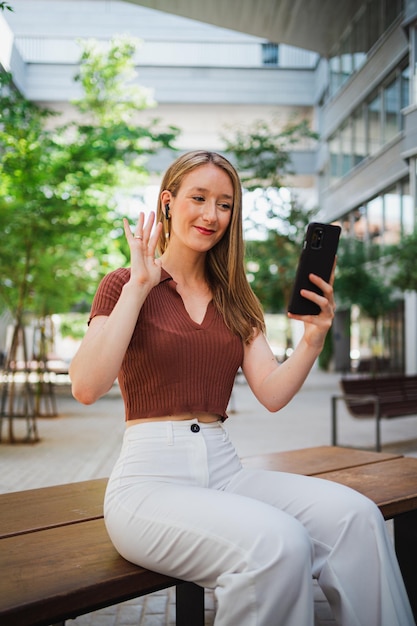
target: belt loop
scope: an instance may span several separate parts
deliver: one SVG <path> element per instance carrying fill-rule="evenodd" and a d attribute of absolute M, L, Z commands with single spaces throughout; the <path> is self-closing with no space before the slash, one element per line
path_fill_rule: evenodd
<path fill-rule="evenodd" d="M 173 424 L 170 420 L 166 423 L 167 427 L 167 444 L 171 446 L 174 444 L 174 439 Z"/>

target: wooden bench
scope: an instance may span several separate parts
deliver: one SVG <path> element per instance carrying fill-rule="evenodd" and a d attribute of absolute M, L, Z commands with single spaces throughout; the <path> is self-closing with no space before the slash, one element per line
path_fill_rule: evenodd
<path fill-rule="evenodd" d="M 107 480 L 99 479 L 76 483 L 0 495 L 0 567 L 2 582 L 0 589 L 0 623 L 4 626 L 48 626 L 82 614 L 176 585 L 176 626 L 204 626 L 204 590 L 197 586 L 132 565 L 117 554 L 108 537 L 104 525 L 102 504 Z M 375 501 L 387 520 L 393 517 L 396 550 L 414 612 L 417 617 L 417 470 L 417 458 L 326 446 L 250 457 L 243 460 L 245 466 L 292 472 L 321 477 L 354 487 Z"/>
<path fill-rule="evenodd" d="M 375 447 L 376 451 L 381 451 L 381 420 L 417 415 L 417 376 L 394 375 L 371 377 L 348 377 L 340 379 L 340 384 L 342 391 L 342 395 L 332 395 L 331 400 L 331 410 L 332 430 L 331 441 L 332 445 L 337 446 L 337 411 L 338 401 L 343 400 L 350 414 L 356 419 L 371 418 L 375 419 L 376 436 Z"/>
<path fill-rule="evenodd" d="M 0 495 L 0 567 L 2 582 L 0 588 L 0 625 L 5 626 L 44 626 L 61 623 L 68 619 L 136 597 L 142 596 L 166 588 L 176 586 L 176 626 L 204 626 L 204 590 L 196 585 L 135 566 L 119 556 L 108 538 L 103 519 L 103 502 L 107 478 Z"/>

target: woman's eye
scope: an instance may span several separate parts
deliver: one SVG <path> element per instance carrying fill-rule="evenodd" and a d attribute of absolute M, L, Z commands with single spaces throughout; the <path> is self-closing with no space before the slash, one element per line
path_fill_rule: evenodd
<path fill-rule="evenodd" d="M 199 202 L 203 202 L 204 201 L 204 197 L 200 196 L 194 196 L 193 199 Z"/>
<path fill-rule="evenodd" d="M 227 203 L 219 203 L 220 208 L 224 210 L 229 210 L 231 209 L 231 205 Z"/>

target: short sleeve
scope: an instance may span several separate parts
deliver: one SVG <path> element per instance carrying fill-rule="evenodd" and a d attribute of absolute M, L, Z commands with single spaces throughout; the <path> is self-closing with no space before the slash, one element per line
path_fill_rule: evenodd
<path fill-rule="evenodd" d="M 101 281 L 94 297 L 88 322 L 88 325 L 93 318 L 99 315 L 109 316 L 111 313 L 120 296 L 123 287 L 128 281 L 130 277 L 130 270 L 125 268 L 121 268 L 106 275 Z"/>

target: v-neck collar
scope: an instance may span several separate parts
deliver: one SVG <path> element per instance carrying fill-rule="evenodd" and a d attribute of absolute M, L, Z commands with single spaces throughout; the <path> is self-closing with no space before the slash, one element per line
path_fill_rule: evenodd
<path fill-rule="evenodd" d="M 215 315 L 215 308 L 212 300 L 209 301 L 206 308 L 206 311 L 201 323 L 199 323 L 192 319 L 185 306 L 182 296 L 177 290 L 177 283 L 169 273 L 163 268 L 161 268 L 161 276 L 160 283 L 170 281 L 172 282 L 170 286 L 178 299 L 181 305 L 178 310 L 184 319 L 195 329 L 207 329 L 211 324 Z"/>

